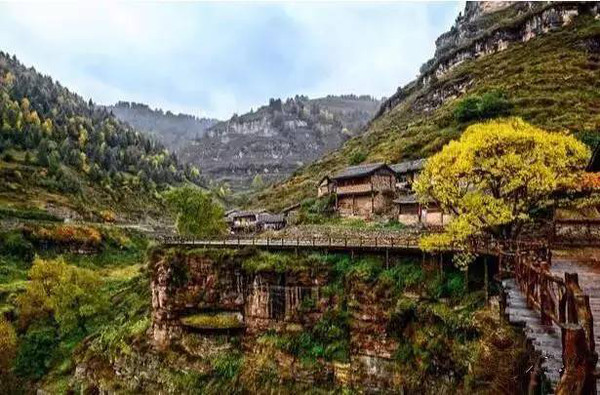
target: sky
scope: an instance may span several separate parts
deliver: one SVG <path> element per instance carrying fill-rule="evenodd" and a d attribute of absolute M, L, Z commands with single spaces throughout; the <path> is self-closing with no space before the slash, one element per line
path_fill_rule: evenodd
<path fill-rule="evenodd" d="M 300 94 L 317 97 L 333 94 L 369 94 L 379 98 L 393 94 L 398 87 L 414 80 L 421 64 L 433 56 L 436 37 L 449 29 L 465 2 L 333 2 L 329 3 L 115 2 L 88 1 L 52 3 L 0 2 L 0 50 L 16 56 L 24 64 L 50 76 L 86 99 L 102 104 L 113 104 L 120 100 L 145 103 L 155 108 L 227 120 L 233 113 L 241 114 L 267 103 L 270 98 L 286 98 Z"/>

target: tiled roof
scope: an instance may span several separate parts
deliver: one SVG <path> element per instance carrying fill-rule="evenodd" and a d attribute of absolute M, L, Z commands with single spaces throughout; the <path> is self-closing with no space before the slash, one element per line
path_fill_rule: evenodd
<path fill-rule="evenodd" d="M 283 214 L 271 214 L 266 213 L 262 214 L 258 214 L 258 222 L 269 223 L 278 223 L 285 222 L 285 218 Z"/>
<path fill-rule="evenodd" d="M 235 218 L 245 217 L 254 216 L 258 215 L 258 213 L 253 211 L 237 211 L 231 214 L 230 213 L 230 217 Z"/>
<path fill-rule="evenodd" d="M 333 175 L 331 178 L 335 180 L 366 176 L 383 167 L 389 167 L 383 163 L 373 163 L 371 164 L 366 164 L 348 167 Z"/>
<path fill-rule="evenodd" d="M 420 159 L 412 161 L 407 161 L 396 164 L 390 166 L 394 171 L 397 174 L 402 174 L 411 171 L 419 170 L 423 168 L 425 164 L 426 160 L 427 159 Z"/>

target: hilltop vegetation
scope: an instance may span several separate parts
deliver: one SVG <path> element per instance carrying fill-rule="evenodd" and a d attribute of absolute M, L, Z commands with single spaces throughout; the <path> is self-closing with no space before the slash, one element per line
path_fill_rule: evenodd
<path fill-rule="evenodd" d="M 129 124 L 144 133 L 162 143 L 168 148 L 175 152 L 194 139 L 196 139 L 203 135 L 206 130 L 218 122 L 218 120 L 209 118 L 199 118 L 192 115 L 184 114 L 175 114 L 169 111 L 164 112 L 162 109 L 151 109 L 148 105 L 140 103 L 120 101 L 114 105 L 107 107 L 118 119 Z"/>
<path fill-rule="evenodd" d="M 85 101 L 50 78 L 22 65 L 16 58 L 0 52 L 0 203 L 21 209 L 60 207 L 89 218 L 100 218 L 102 211 L 107 210 L 129 216 L 136 216 L 144 214 L 159 215 L 160 200 L 156 193 L 169 185 L 190 182 L 200 184 L 202 180 L 198 169 L 180 164 L 176 156 L 160 145 L 120 122 L 105 109 Z"/>
<path fill-rule="evenodd" d="M 495 92 L 506 101 L 501 113 L 491 116 L 506 115 L 518 116 L 533 125 L 549 131 L 568 131 L 589 145 L 594 146 L 600 139 L 600 57 L 597 52 L 600 47 L 600 21 L 589 16 L 579 16 L 570 26 L 540 36 L 524 43 L 513 43 L 503 51 L 465 61 L 430 83 L 421 86 L 413 82 L 403 89 L 403 99 L 392 109 L 383 113 L 371 122 L 367 132 L 348 141 L 342 148 L 299 170 L 287 181 L 268 188 L 257 195 L 254 205 L 279 209 L 298 202 L 316 193 L 316 184 L 321 177 L 350 164 L 348 159 L 357 157 L 366 162 L 378 161 L 395 162 L 429 156 L 438 151 L 449 141 L 456 138 L 471 124 L 482 118 L 480 114 L 467 112 L 467 116 L 460 116 L 460 108 L 478 108 L 478 102 L 490 92 Z"/>

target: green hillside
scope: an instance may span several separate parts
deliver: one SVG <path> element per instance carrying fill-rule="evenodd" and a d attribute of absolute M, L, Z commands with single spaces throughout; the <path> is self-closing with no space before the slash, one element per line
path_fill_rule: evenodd
<path fill-rule="evenodd" d="M 104 108 L 98 107 L 66 89 L 50 78 L 22 65 L 16 58 L 0 52 L 0 217 L 17 216 L 33 219 L 49 219 L 53 216 L 90 219 L 138 219 L 143 216 L 161 217 L 163 211 L 159 192 L 171 185 L 191 182 L 199 184 L 202 180 L 197 169 L 179 164 L 176 156 L 115 118 Z"/>
<path fill-rule="evenodd" d="M 262 191 L 254 201 L 255 205 L 278 209 L 291 205 L 316 194 L 316 184 L 321 177 L 347 165 L 355 151 L 366 155 L 365 162 L 378 161 L 394 162 L 428 156 L 459 135 L 470 124 L 482 118 L 461 116 L 456 110 L 484 97 L 499 97 L 508 102 L 501 114 L 519 116 L 537 126 L 554 131 L 567 130 L 591 145 L 600 139 L 600 21 L 589 16 L 580 16 L 568 27 L 542 35 L 527 42 L 511 44 L 506 50 L 463 62 L 426 87 L 413 83 L 403 89 L 408 94 L 397 106 L 372 121 L 367 132 L 348 141 L 342 148 L 299 170 L 288 180 Z M 455 90 L 462 92 L 456 97 L 450 97 L 437 106 L 437 100 L 441 92 L 451 92 Z"/>

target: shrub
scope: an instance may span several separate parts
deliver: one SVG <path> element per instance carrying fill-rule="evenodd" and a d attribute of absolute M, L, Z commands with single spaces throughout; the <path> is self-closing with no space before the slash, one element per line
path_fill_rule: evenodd
<path fill-rule="evenodd" d="M 15 370 L 18 375 L 35 379 L 39 379 L 49 370 L 50 364 L 57 342 L 58 337 L 54 329 L 50 327 L 32 328 L 26 334 L 18 351 L 17 357 L 15 361 Z"/>
<path fill-rule="evenodd" d="M 238 352 L 230 352 L 221 354 L 214 358 L 211 362 L 211 367 L 213 368 L 213 372 L 217 377 L 228 380 L 232 380 L 237 377 L 243 364 L 244 360 L 243 355 Z"/>
<path fill-rule="evenodd" d="M 454 116 L 457 122 L 467 122 L 475 120 L 482 120 L 509 115 L 512 106 L 504 93 L 498 90 L 493 90 L 485 93 L 482 96 L 474 95 L 469 96 L 459 101 L 454 110 Z"/>
<path fill-rule="evenodd" d="M 472 96 L 464 99 L 459 102 L 456 107 L 454 111 L 454 115 L 456 120 L 460 122 L 467 122 L 475 119 L 479 119 L 480 113 L 481 98 L 477 96 Z"/>
<path fill-rule="evenodd" d="M 17 344 L 17 340 L 16 333 L 11 324 L 0 315 L 0 376 L 1 376 L 10 370 L 14 358 L 16 354 Z"/>
<path fill-rule="evenodd" d="M 21 232 L 12 231 L 0 234 L 0 254 L 15 257 L 28 264 L 32 262 L 35 254 L 33 249 L 33 245 L 27 240 L 24 237 Z"/>
<path fill-rule="evenodd" d="M 52 245 L 66 245 L 73 244 L 91 247 L 96 247 L 100 245 L 102 241 L 102 235 L 97 229 L 89 226 L 63 225 L 46 227 L 38 226 L 26 229 L 29 236 L 34 242 L 38 241 L 48 243 Z"/>
<path fill-rule="evenodd" d="M 367 157 L 366 153 L 362 151 L 355 151 L 350 155 L 349 160 L 349 164 L 352 165 L 357 165 L 365 161 Z"/>

